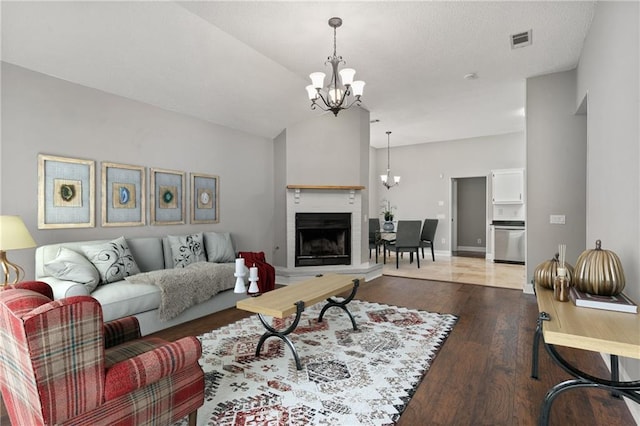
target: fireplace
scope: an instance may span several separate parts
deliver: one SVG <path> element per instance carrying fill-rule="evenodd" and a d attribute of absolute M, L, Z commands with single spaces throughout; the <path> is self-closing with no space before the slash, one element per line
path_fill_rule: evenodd
<path fill-rule="evenodd" d="M 346 265 L 351 265 L 351 213 L 295 213 L 295 266 Z"/>

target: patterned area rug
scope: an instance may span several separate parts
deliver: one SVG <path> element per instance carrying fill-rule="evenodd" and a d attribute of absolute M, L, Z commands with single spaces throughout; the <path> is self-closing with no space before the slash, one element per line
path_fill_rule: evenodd
<path fill-rule="evenodd" d="M 303 369 L 298 372 L 290 349 L 279 338 L 271 337 L 264 344 L 260 357 L 255 358 L 255 347 L 264 329 L 256 315 L 199 336 L 203 344 L 202 366 L 205 372 L 205 405 L 198 410 L 198 425 L 389 425 L 397 421 L 458 318 L 454 315 L 433 313 L 354 300 L 348 306 L 359 327 L 355 332 L 348 317 L 341 309 L 331 308 L 326 312 L 322 323 L 316 322 L 323 303 L 307 308 L 295 332 L 289 335 L 300 357 Z M 275 328 L 283 331 L 291 322 L 294 316 L 283 320 L 273 319 Z"/>

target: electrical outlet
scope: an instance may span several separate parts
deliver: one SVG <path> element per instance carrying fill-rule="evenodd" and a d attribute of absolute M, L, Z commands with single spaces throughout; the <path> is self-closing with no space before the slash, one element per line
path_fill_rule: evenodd
<path fill-rule="evenodd" d="M 442 238 L 441 241 L 442 244 L 445 244 L 446 242 L 445 238 Z"/>
<path fill-rule="evenodd" d="M 482 239 L 480 238 L 477 239 L 477 244 L 480 244 L 478 245 L 482 244 Z"/>

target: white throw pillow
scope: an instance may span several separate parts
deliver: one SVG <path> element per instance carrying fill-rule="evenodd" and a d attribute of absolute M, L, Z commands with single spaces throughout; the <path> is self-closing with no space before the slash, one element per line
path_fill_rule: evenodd
<path fill-rule="evenodd" d="M 124 237 L 121 237 L 115 240 L 101 244 L 82 246 L 82 250 L 89 260 L 96 268 L 100 275 L 101 283 L 108 283 L 122 280 L 124 277 L 140 273 L 139 269 Z"/>
<path fill-rule="evenodd" d="M 203 261 L 206 261 L 206 258 L 203 245 L 203 235 L 201 233 L 182 236 L 167 236 L 172 253 L 175 268 L 183 268 L 192 263 Z"/>
<path fill-rule="evenodd" d="M 100 275 L 98 271 L 90 261 L 86 257 L 79 253 L 65 247 L 60 247 L 55 258 L 44 264 L 44 270 L 50 275 L 58 279 L 80 283 L 86 286 L 88 291 L 91 292 L 97 287 L 100 281 Z"/>
<path fill-rule="evenodd" d="M 222 233 L 212 232 L 204 232 L 204 240 L 207 257 L 208 262 L 220 263 L 233 262 L 235 259 L 235 252 L 230 234 L 227 232 Z"/>

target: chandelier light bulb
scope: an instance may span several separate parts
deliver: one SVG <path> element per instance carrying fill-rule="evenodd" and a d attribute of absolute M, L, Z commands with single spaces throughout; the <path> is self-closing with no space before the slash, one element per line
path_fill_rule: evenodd
<path fill-rule="evenodd" d="M 328 92 L 330 104 L 335 105 L 340 105 L 338 104 L 342 101 L 343 95 L 343 93 L 342 89 L 334 87 L 330 87 Z"/>
<path fill-rule="evenodd" d="M 311 80 L 311 87 L 316 90 L 314 94 L 308 85 L 306 88 L 311 104 L 311 109 L 318 107 L 324 111 L 330 111 L 336 116 L 341 110 L 349 108 L 354 105 L 360 105 L 365 84 L 364 81 L 354 81 L 355 69 L 349 68 L 345 68 L 338 70 L 339 66 L 347 63 L 341 57 L 336 54 L 336 29 L 342 25 L 342 19 L 338 17 L 334 17 L 328 20 L 329 26 L 333 28 L 334 36 L 333 51 L 333 55 L 328 57 L 325 65 L 330 64 L 332 69 L 332 73 L 329 80 L 328 87 L 325 88 L 324 83 L 325 73 L 319 72 L 311 73 L 309 76 Z"/>

